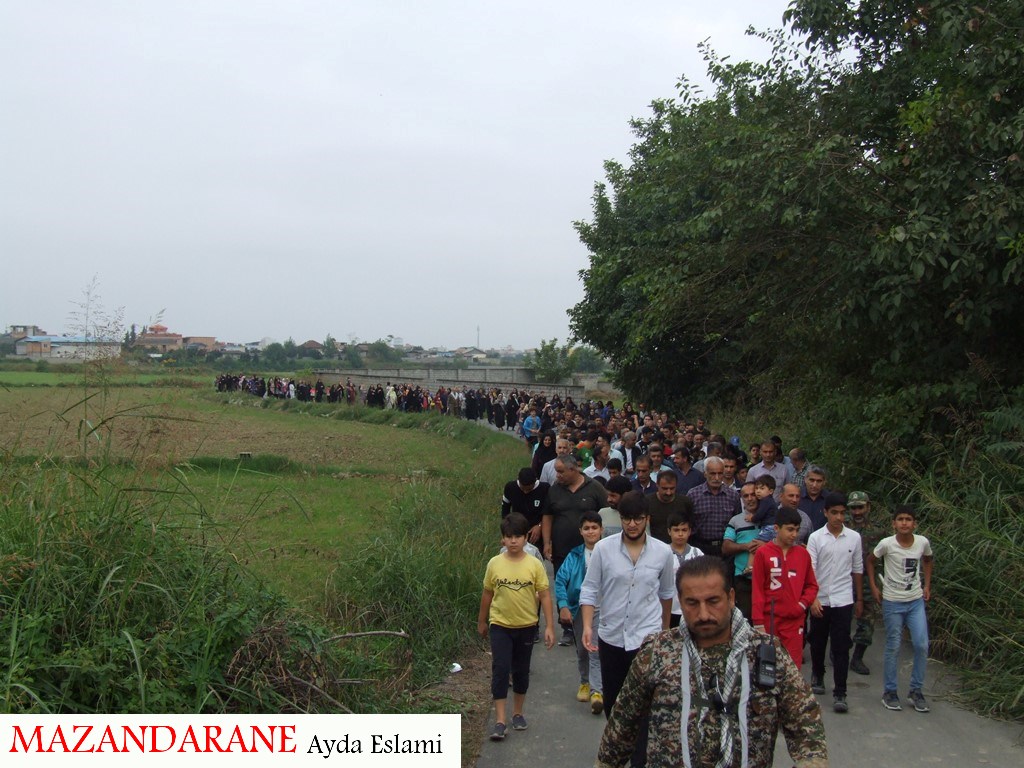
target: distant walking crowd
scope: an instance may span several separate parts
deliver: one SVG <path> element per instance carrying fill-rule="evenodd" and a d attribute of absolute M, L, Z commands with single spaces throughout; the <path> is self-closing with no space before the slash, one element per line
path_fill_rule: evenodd
<path fill-rule="evenodd" d="M 532 447 L 531 461 L 503 488 L 501 531 L 502 551 L 486 565 L 477 631 L 490 638 L 495 719 L 489 737 L 496 742 L 528 726 L 525 711 L 532 647 L 540 638 L 539 614 L 545 614 L 545 645 L 555 645 L 554 621 L 563 626 L 559 646 L 575 647 L 579 684 L 575 698 L 608 719 L 598 754 L 598 765 L 771 766 L 776 735 L 782 729 L 791 757 L 798 766 L 827 766 L 826 743 L 817 696 L 825 694 L 826 658 L 832 659 L 832 710 L 847 713 L 847 673 L 871 674 L 863 659 L 880 613 L 886 629 L 881 703 L 889 710 L 902 709 L 896 672 L 902 632 L 909 629 L 914 656 L 907 697 L 916 712 L 930 711 L 923 692 L 929 642 L 925 606 L 931 595 L 932 551 L 928 539 L 915 533 L 918 518 L 913 507 L 897 507 L 889 529 L 872 517 L 868 493 L 831 488 L 826 471 L 797 447 L 784 454 L 778 436 L 748 444 L 713 432 L 699 419 L 689 422 L 639 408 L 590 402 L 571 408 L 533 400 L 521 431 Z M 805 646 L 809 644 L 810 682 L 801 675 Z M 554 581 L 545 573 L 544 561 L 550 561 Z M 510 712 L 506 701 L 510 685 L 514 696 Z"/>
<path fill-rule="evenodd" d="M 303 402 L 318 402 L 355 404 L 407 412 L 435 412 L 475 421 L 485 420 L 500 430 L 511 431 L 529 439 L 523 427 L 532 410 L 540 414 L 536 419 L 537 431 L 568 428 L 575 429 L 593 419 L 609 412 L 603 402 L 587 402 L 578 407 L 572 398 L 515 388 L 506 391 L 496 388 L 485 389 L 463 386 L 429 389 L 417 384 L 384 382 L 364 387 L 349 380 L 328 386 L 318 377 L 314 383 L 301 378 L 272 377 L 268 378 L 254 375 L 222 374 L 215 378 L 215 389 L 219 392 L 244 392 L 260 398 L 294 399 Z"/>

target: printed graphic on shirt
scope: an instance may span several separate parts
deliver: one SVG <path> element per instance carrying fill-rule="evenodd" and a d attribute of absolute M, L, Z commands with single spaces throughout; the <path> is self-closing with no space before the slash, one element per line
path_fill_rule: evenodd
<path fill-rule="evenodd" d="M 535 585 L 533 580 L 528 580 L 524 581 L 519 579 L 496 578 L 495 583 L 495 591 L 503 588 L 518 592 L 519 591 L 526 588 L 531 588 Z"/>
<path fill-rule="evenodd" d="M 920 562 L 918 558 L 909 558 L 904 558 L 902 572 L 898 574 L 893 574 L 895 578 L 892 587 L 897 590 L 902 591 L 909 591 L 913 590 L 917 583 L 917 577 Z"/>

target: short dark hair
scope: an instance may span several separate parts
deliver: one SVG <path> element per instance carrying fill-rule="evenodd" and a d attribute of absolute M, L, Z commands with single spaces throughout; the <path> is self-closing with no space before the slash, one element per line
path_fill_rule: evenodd
<path fill-rule="evenodd" d="M 629 479 L 622 475 L 611 478 L 607 483 L 606 488 L 607 490 L 615 493 L 624 494 L 632 490 L 632 484 Z"/>
<path fill-rule="evenodd" d="M 724 590 L 728 593 L 730 591 L 731 577 L 730 568 L 722 558 L 710 555 L 705 555 L 687 560 L 681 563 L 677 572 L 675 582 L 677 593 L 679 593 L 682 580 L 687 577 L 703 577 L 717 574 L 721 576 Z"/>
<path fill-rule="evenodd" d="M 901 505 L 895 509 L 892 515 L 893 519 L 902 514 L 911 516 L 916 522 L 918 519 L 918 514 L 915 508 L 909 505 Z"/>
<path fill-rule="evenodd" d="M 606 464 L 606 469 L 614 469 L 622 472 L 622 462 L 618 457 L 613 457 L 608 460 Z"/>
<path fill-rule="evenodd" d="M 647 503 L 644 494 L 631 490 L 622 495 L 618 510 L 621 518 L 637 518 L 648 516 Z"/>
<path fill-rule="evenodd" d="M 845 494 L 837 491 L 831 491 L 824 495 L 824 505 L 826 509 L 838 506 L 843 506 L 844 508 L 847 504 L 847 498 Z"/>
<path fill-rule="evenodd" d="M 537 480 L 536 472 L 530 467 L 523 467 L 518 474 L 518 483 L 524 486 L 531 486 L 535 484 Z"/>
<path fill-rule="evenodd" d="M 671 480 L 672 484 L 677 485 L 678 483 L 678 479 L 675 473 L 671 471 L 663 471 L 658 474 L 657 483 L 660 484 L 662 479 L 666 479 Z"/>
<path fill-rule="evenodd" d="M 667 528 L 671 529 L 673 527 L 684 524 L 689 526 L 692 530 L 694 526 L 694 517 L 691 511 L 674 510 L 668 514 L 666 522 Z"/>
<path fill-rule="evenodd" d="M 795 525 L 799 526 L 802 522 L 798 510 L 790 506 L 782 505 L 776 513 L 775 520 L 776 525 L 780 527 L 784 525 Z"/>
<path fill-rule="evenodd" d="M 500 530 L 503 537 L 526 536 L 529 529 L 529 524 L 526 518 L 520 513 L 516 512 L 512 512 L 501 520 Z"/>
<path fill-rule="evenodd" d="M 753 481 L 755 485 L 761 485 L 766 487 L 773 492 L 776 488 L 777 484 L 773 476 L 769 474 L 765 474 L 759 476 Z"/>
<path fill-rule="evenodd" d="M 603 527 L 603 521 L 599 513 L 593 510 L 587 510 L 581 513 L 579 526 L 581 529 L 585 522 L 596 523 Z"/>

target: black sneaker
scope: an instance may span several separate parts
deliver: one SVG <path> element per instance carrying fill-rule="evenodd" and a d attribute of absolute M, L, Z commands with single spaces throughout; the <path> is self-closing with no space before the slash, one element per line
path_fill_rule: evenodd
<path fill-rule="evenodd" d="M 845 695 L 837 695 L 834 696 L 833 707 L 834 712 L 839 713 L 847 713 L 849 709 Z"/>
<path fill-rule="evenodd" d="M 920 690 L 911 690 L 908 695 L 908 697 L 916 712 L 926 713 L 930 711 L 930 708 L 925 698 Z"/>
<path fill-rule="evenodd" d="M 505 739 L 507 729 L 505 724 L 499 722 L 494 725 L 489 737 L 491 741 L 501 741 Z"/>
<path fill-rule="evenodd" d="M 513 730 L 525 730 L 528 728 L 528 724 L 525 718 L 522 714 L 514 714 L 511 722 Z"/>
<path fill-rule="evenodd" d="M 559 646 L 563 647 L 572 646 L 574 637 L 572 630 L 566 630 L 568 631 L 563 631 L 562 635 L 557 644 Z"/>
<path fill-rule="evenodd" d="M 886 691 L 883 695 L 882 703 L 887 709 L 895 711 L 902 711 L 902 705 L 896 691 Z"/>
<path fill-rule="evenodd" d="M 870 670 L 864 663 L 862 659 L 858 658 L 853 658 L 850 662 L 849 667 L 850 671 L 860 675 L 870 675 Z"/>
<path fill-rule="evenodd" d="M 811 689 L 814 694 L 824 694 L 826 691 L 823 680 L 823 678 L 812 675 L 811 684 Z"/>

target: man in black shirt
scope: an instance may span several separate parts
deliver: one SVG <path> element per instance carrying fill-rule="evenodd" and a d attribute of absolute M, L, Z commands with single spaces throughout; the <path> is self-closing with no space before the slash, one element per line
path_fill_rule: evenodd
<path fill-rule="evenodd" d="M 542 519 L 547 503 L 549 483 L 539 482 L 533 468 L 525 467 L 519 471 L 518 480 L 508 482 L 504 488 L 501 507 L 502 518 L 514 511 L 523 515 L 529 523 L 529 530 L 527 536 L 529 542 L 539 546 L 542 528 Z"/>

